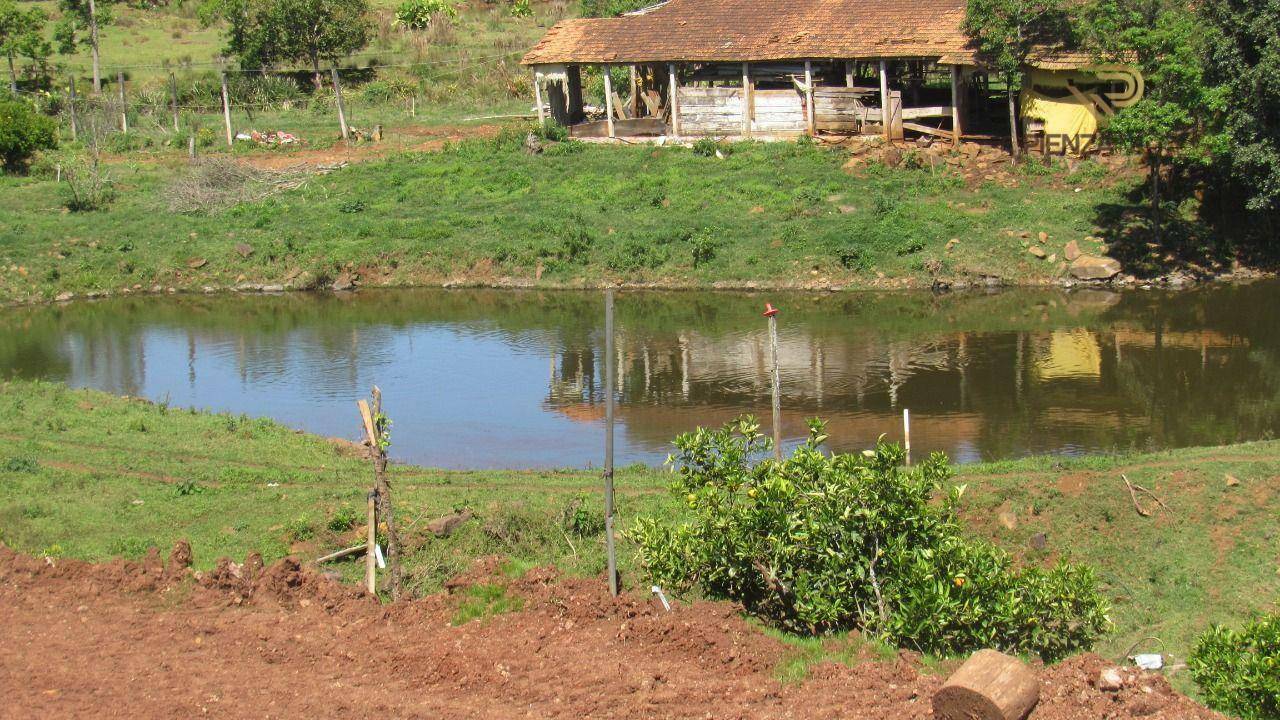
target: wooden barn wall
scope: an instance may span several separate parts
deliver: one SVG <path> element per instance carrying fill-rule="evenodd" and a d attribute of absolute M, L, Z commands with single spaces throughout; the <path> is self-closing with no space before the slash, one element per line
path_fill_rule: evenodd
<path fill-rule="evenodd" d="M 740 135 L 743 130 L 743 92 L 741 88 L 723 87 L 680 87 L 678 91 L 679 132 L 684 135 Z"/>
<path fill-rule="evenodd" d="M 863 105 L 863 101 L 879 103 L 877 98 L 868 99 L 865 92 L 851 88 L 817 87 L 814 92 L 815 125 L 818 130 L 859 130 L 862 123 L 880 123 L 880 108 L 869 108 Z"/>
<path fill-rule="evenodd" d="M 753 131 L 764 133 L 804 133 L 807 129 L 807 120 L 804 105 L 804 96 L 794 89 L 772 89 L 766 90 L 758 89 L 753 92 Z"/>

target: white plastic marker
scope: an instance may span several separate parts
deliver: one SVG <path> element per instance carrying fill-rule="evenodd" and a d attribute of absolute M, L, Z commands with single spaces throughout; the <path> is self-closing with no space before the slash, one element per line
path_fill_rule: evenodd
<path fill-rule="evenodd" d="M 911 464 L 910 420 L 908 409 L 904 408 L 903 413 L 904 439 L 904 446 L 907 466 Z"/>
<path fill-rule="evenodd" d="M 654 585 L 651 588 L 651 592 L 657 595 L 665 610 L 669 612 L 671 607 L 663 591 L 660 586 Z"/>
<path fill-rule="evenodd" d="M 375 544 L 374 546 L 377 565 L 379 569 L 385 569 L 386 567 L 384 556 L 380 547 L 380 546 Z"/>

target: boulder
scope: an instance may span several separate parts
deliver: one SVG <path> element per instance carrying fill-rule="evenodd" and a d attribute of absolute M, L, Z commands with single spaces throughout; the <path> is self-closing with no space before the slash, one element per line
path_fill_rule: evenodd
<path fill-rule="evenodd" d="M 1124 684 L 1124 677 L 1118 667 L 1109 667 L 1100 670 L 1096 682 L 1097 688 L 1105 692 L 1116 692 L 1123 688 Z"/>
<path fill-rule="evenodd" d="M 902 151 L 896 147 L 892 146 L 883 149 L 880 155 L 881 162 L 886 166 L 892 168 L 899 166 L 902 162 L 904 157 Z"/>
<path fill-rule="evenodd" d="M 1105 256 L 1083 254 L 1071 263 L 1070 268 L 1071 274 L 1075 277 L 1082 280 L 1108 280 L 1121 272 L 1121 266 L 1118 260 Z"/>
<path fill-rule="evenodd" d="M 331 285 L 332 291 L 349 291 L 354 289 L 355 285 L 355 277 L 350 273 L 344 271 L 338 275 Z"/>
<path fill-rule="evenodd" d="M 1066 260 L 1070 262 L 1075 260 L 1080 257 L 1082 253 L 1076 240 L 1070 240 L 1064 247 L 1064 256 Z"/>
<path fill-rule="evenodd" d="M 1032 245 L 1026 251 L 1031 255 L 1039 259 L 1044 259 L 1046 255 L 1045 251 L 1037 245 Z"/>

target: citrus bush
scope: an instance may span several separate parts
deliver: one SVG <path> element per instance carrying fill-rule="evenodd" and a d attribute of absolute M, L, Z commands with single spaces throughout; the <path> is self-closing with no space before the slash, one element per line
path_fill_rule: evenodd
<path fill-rule="evenodd" d="M 1280 720 L 1280 613 L 1258 618 L 1238 631 L 1214 625 L 1200 638 L 1188 661 L 1188 665 L 1194 679 L 1203 691 L 1208 704 L 1215 709 L 1249 720 Z"/>
<path fill-rule="evenodd" d="M 1050 661 L 1089 647 L 1108 626 L 1107 606 L 1090 568 L 1061 561 L 1051 568 L 1016 568 L 1009 554 L 989 543 L 964 537 L 955 510 L 965 488 L 955 487 L 938 497 L 951 472 L 946 457 L 937 453 L 915 468 L 904 467 L 904 451 L 885 442 L 859 455 L 823 453 L 824 427 L 812 420 L 809 440 L 784 461 L 760 458 L 771 446 L 753 418 L 743 418 L 718 430 L 700 429 L 676 438 L 678 479 L 671 486 L 684 508 L 683 519 L 673 524 L 655 517 L 640 517 L 627 535 L 638 544 L 641 562 L 656 582 L 681 593 L 698 588 L 708 596 L 738 601 L 750 612 L 784 629 L 812 634 L 854 628 L 900 646 L 944 655 L 990 647 L 1018 653 L 1033 652 Z"/>
<path fill-rule="evenodd" d="M 0 162 L 6 170 L 15 171 L 23 169 L 37 151 L 54 148 L 57 143 L 55 122 L 50 118 L 39 114 L 29 105 L 21 101 L 0 98 Z"/>

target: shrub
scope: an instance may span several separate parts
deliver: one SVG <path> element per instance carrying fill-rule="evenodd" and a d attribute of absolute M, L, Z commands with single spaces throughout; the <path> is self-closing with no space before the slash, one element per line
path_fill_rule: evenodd
<path fill-rule="evenodd" d="M 115 199 L 114 186 L 109 173 L 100 165 L 99 158 L 95 154 L 89 157 L 69 156 L 62 162 L 62 173 L 68 192 L 65 202 L 66 207 L 73 212 L 87 212 L 103 209 Z"/>
<path fill-rule="evenodd" d="M 3 467 L 6 472 L 15 473 L 33 473 L 37 472 L 39 466 L 37 461 L 31 458 L 25 457 L 9 457 L 4 462 Z"/>
<path fill-rule="evenodd" d="M 1249 720 L 1274 720 L 1280 717 L 1280 612 L 1258 618 L 1237 631 L 1214 625 L 1200 638 L 1188 661 L 1192 676 L 1203 691 L 1208 704 L 1215 709 Z"/>
<path fill-rule="evenodd" d="M 584 496 L 579 496 L 570 500 L 561 512 L 560 523 L 561 527 L 566 533 L 579 537 L 590 537 L 598 535 L 605 531 L 605 519 L 603 511 Z"/>
<path fill-rule="evenodd" d="M 955 512 L 964 487 L 954 487 L 941 499 L 934 498 L 952 474 L 945 457 L 938 453 L 914 468 L 903 467 L 903 450 L 884 443 L 860 455 L 822 453 L 824 426 L 814 419 L 808 441 L 782 462 L 758 459 L 771 445 L 752 418 L 743 418 L 718 430 L 699 429 L 676 438 L 678 478 L 671 486 L 688 511 L 685 520 L 672 526 L 652 517 L 641 517 L 627 534 L 638 543 L 642 562 L 655 581 L 679 592 L 699 588 L 709 596 L 734 600 L 767 621 L 789 630 L 816 633 L 855 628 L 889 642 L 927 652 L 951 655 L 989 646 L 1016 653 L 1034 652 L 1050 661 L 1089 647 L 1108 625 L 1106 605 L 1090 568 L 1061 562 L 1052 568 L 1015 568 L 1009 555 L 989 543 L 965 538 Z"/>
<path fill-rule="evenodd" d="M 0 161 L 6 170 L 17 171 L 23 170 L 37 151 L 56 147 L 56 125 L 51 118 L 38 114 L 27 104 L 19 101 L 0 99 Z"/>
<path fill-rule="evenodd" d="M 327 526 L 330 531 L 338 533 L 342 533 L 350 530 L 356 526 L 360 521 L 360 516 L 357 510 L 350 506 L 343 506 L 337 510 L 334 514 L 328 521 Z"/>
<path fill-rule="evenodd" d="M 397 8 L 395 12 L 395 23 L 411 29 L 424 29 L 436 24 L 450 24 L 458 19 L 458 8 L 448 0 L 405 0 Z"/>
<path fill-rule="evenodd" d="M 721 244 L 719 228 L 704 228 L 692 234 L 690 238 L 693 266 L 699 267 L 713 261 Z"/>

